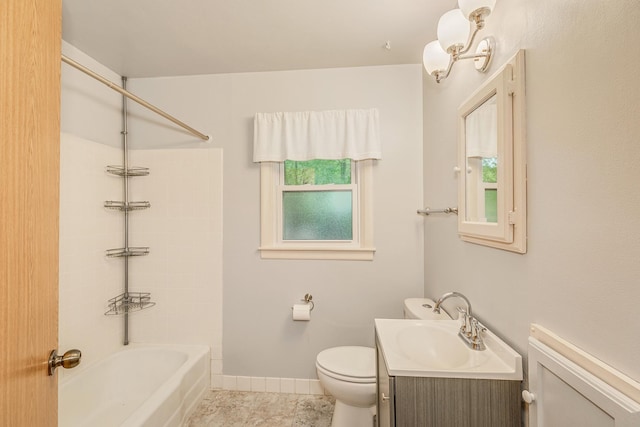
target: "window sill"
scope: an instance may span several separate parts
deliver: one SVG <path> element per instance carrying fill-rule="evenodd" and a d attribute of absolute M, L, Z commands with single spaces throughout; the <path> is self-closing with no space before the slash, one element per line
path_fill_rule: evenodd
<path fill-rule="evenodd" d="M 260 247 L 261 259 L 290 259 L 309 260 L 313 259 L 318 260 L 343 260 L 366 261 L 372 261 L 375 253 L 375 248 L 299 248 L 291 247 L 283 248 L 269 247 Z"/>

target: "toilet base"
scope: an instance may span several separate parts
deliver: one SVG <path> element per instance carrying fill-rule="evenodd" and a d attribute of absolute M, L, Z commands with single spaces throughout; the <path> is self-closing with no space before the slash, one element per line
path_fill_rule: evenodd
<path fill-rule="evenodd" d="M 376 412 L 376 408 L 375 405 L 368 407 L 357 407 L 348 405 L 340 401 L 336 400 L 332 420 L 331 427 L 374 427 L 374 416 Z"/>

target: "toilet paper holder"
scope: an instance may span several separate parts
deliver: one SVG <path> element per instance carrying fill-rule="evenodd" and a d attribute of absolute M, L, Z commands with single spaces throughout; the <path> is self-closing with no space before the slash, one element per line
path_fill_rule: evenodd
<path fill-rule="evenodd" d="M 299 300 L 311 305 L 310 311 L 312 311 L 314 308 L 314 303 L 312 300 L 313 298 L 311 294 L 307 293 L 308 294 L 305 294 L 304 298 Z M 293 307 L 292 308 L 293 310 Z"/>

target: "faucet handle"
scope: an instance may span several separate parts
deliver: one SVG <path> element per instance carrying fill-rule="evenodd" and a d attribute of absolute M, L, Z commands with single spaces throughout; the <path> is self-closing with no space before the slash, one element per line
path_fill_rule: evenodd
<path fill-rule="evenodd" d="M 461 307 L 457 307 L 457 311 L 459 312 L 459 316 L 458 318 L 460 322 L 460 330 L 463 334 L 467 332 L 467 323 L 469 320 L 469 315 L 465 309 Z"/>
<path fill-rule="evenodd" d="M 481 339 L 481 335 L 480 334 L 487 331 L 487 328 L 483 325 L 475 318 L 471 318 L 470 323 L 472 334 L 474 338 Z"/>
<path fill-rule="evenodd" d="M 478 320 L 474 318 L 471 318 L 470 321 L 471 331 L 474 338 L 478 336 Z"/>

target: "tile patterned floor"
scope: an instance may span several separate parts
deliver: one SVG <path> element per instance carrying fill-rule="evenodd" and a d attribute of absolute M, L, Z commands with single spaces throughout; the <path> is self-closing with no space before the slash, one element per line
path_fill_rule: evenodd
<path fill-rule="evenodd" d="M 205 397 L 184 425 L 188 427 L 241 427 L 250 426 L 273 427 L 330 427 L 335 400 L 329 396 L 306 395 L 216 390 L 211 390 Z"/>

